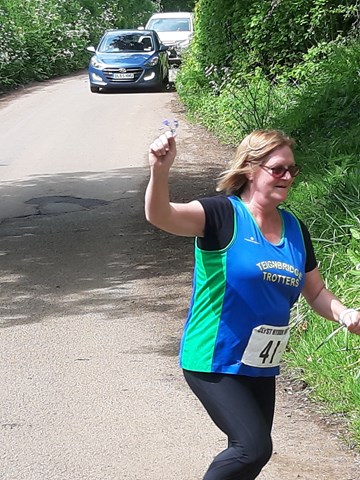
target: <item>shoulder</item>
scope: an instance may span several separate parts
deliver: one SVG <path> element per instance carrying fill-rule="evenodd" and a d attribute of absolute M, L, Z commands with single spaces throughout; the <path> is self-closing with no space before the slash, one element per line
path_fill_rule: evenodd
<path fill-rule="evenodd" d="M 198 200 L 204 208 L 205 214 L 205 224 L 204 237 L 198 239 L 198 246 L 205 250 L 218 250 L 224 248 L 229 242 L 232 237 L 234 226 L 234 208 L 230 199 L 230 198 L 224 195 L 217 195 L 219 196 L 208 197 Z"/>
<path fill-rule="evenodd" d="M 233 206 L 228 196 L 222 195 L 217 195 L 219 196 L 207 197 L 199 200 L 205 212 L 206 218 L 206 227 L 212 229 L 218 229 L 222 225 L 228 221 L 233 218 L 234 211 Z"/>
<path fill-rule="evenodd" d="M 305 239 L 311 241 L 310 234 L 308 229 L 304 222 L 296 215 L 290 211 L 284 209 L 283 211 L 285 215 L 286 215 L 299 225 L 301 232 L 304 238 Z"/>
<path fill-rule="evenodd" d="M 216 196 L 206 197 L 198 199 L 198 200 L 203 206 L 204 210 L 208 210 L 212 209 L 221 210 L 221 209 L 226 210 L 231 209 L 232 211 L 232 204 L 228 196 L 224 195 L 218 195 Z"/>

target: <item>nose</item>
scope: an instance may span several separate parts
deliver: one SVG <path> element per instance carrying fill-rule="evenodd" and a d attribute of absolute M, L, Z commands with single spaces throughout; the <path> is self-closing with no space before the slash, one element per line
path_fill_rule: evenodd
<path fill-rule="evenodd" d="M 289 170 L 287 169 L 284 173 L 282 177 L 283 178 L 289 180 L 289 179 L 291 180 L 294 178 L 291 175 Z"/>

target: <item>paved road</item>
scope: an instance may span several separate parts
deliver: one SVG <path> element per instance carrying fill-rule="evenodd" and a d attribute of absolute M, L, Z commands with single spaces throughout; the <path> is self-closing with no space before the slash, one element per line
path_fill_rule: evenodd
<path fill-rule="evenodd" d="M 0 297 L 2 306 L 0 340 L 0 479 L 8 480 L 200 480 L 212 456 L 225 445 L 225 438 L 210 422 L 185 385 L 177 365 L 178 340 L 186 312 L 190 286 L 192 240 L 166 236 L 145 223 L 143 213 L 143 194 L 147 176 L 146 151 L 163 118 L 182 117 L 179 132 L 179 165 L 174 172 L 175 194 L 180 200 L 195 190 L 202 193 L 206 188 L 206 176 L 223 151 L 199 129 L 188 125 L 178 108 L 175 93 L 91 95 L 84 74 L 30 87 L 0 101 L 0 199 Z M 325 479 L 357 480 L 355 459 L 293 403 L 280 398 L 275 435 L 277 453 L 260 480 Z M 208 163 L 198 165 L 205 147 Z"/>
<path fill-rule="evenodd" d="M 166 323 L 172 321 L 177 331 L 183 319 L 184 306 L 175 296 L 175 289 L 164 290 L 169 262 L 159 249 L 153 230 L 146 224 L 143 214 L 143 186 L 148 173 L 146 154 L 150 140 L 158 133 L 163 117 L 171 118 L 174 93 L 93 95 L 89 93 L 86 76 L 80 75 L 34 86 L 7 98 L 0 105 L 0 176 L 0 216 L 1 294 L 0 379 L 0 440 L 1 450 L 0 479 L 5 480 L 98 480 L 193 478 L 203 470 L 211 451 L 203 453 L 195 446 L 203 444 L 209 432 L 201 432 L 196 424 L 201 413 L 197 409 L 183 421 L 195 403 L 184 385 L 177 366 L 177 336 L 166 331 Z M 178 280 L 189 274 L 179 271 Z M 190 440 L 196 444 L 189 451 Z M 218 442 L 220 434 L 212 432 Z"/>

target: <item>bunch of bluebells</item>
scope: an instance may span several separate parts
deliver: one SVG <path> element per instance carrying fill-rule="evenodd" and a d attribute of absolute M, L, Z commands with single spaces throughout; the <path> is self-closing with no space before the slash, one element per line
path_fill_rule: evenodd
<path fill-rule="evenodd" d="M 165 130 L 171 129 L 170 130 L 173 136 L 176 136 L 176 131 L 179 125 L 179 124 L 178 120 L 174 119 L 171 121 L 167 119 L 164 119 L 162 122 L 162 128 L 161 126 L 160 130 L 166 129 Z"/>

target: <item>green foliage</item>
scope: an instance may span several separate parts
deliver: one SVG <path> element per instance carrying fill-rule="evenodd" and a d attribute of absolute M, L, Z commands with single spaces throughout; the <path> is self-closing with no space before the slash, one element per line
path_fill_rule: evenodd
<path fill-rule="evenodd" d="M 232 53 L 232 47 L 231 43 L 232 35 L 231 28 L 233 16 L 233 12 L 235 4 L 232 0 L 212 1 L 214 0 L 199 0 L 196 5 L 195 10 L 195 25 L 196 25 L 193 51 L 195 60 L 199 63 L 200 67 L 204 69 L 212 64 L 218 67 L 227 66 L 228 60 Z M 244 4 L 252 2 L 244 2 Z"/>
<path fill-rule="evenodd" d="M 166 12 L 170 12 L 181 11 L 190 12 L 194 10 L 195 2 L 195 0 L 160 0 L 159 3 L 160 11 Z"/>
<path fill-rule="evenodd" d="M 293 373 L 311 387 L 310 392 L 311 398 L 323 407 L 327 413 L 338 414 L 347 422 L 349 431 L 352 435 L 351 444 L 360 446 L 359 410 L 360 400 L 359 377 L 360 368 L 359 357 L 360 345 L 356 338 L 348 333 L 343 329 L 336 333 L 331 340 L 319 347 L 323 342 L 324 336 L 333 332 L 333 327 L 329 324 L 322 323 L 307 308 L 303 303 L 298 311 L 307 319 L 293 333 L 288 351 L 286 355 L 286 363 Z"/>
<path fill-rule="evenodd" d="M 301 67 L 301 75 L 297 75 L 298 67 L 291 70 L 290 75 L 302 77 L 302 81 L 298 86 L 291 89 L 292 100 L 290 105 L 279 120 L 282 125 L 297 137 L 299 141 L 306 143 L 312 148 L 317 141 L 319 132 L 330 139 L 326 146 L 327 150 L 322 153 L 327 156 L 331 147 L 331 153 L 340 153 L 349 154 L 355 151 L 359 151 L 360 145 L 360 139 L 357 131 L 360 120 L 360 77 L 359 73 L 360 51 L 360 41 L 353 41 L 347 45 L 341 46 L 335 46 L 325 59 L 318 60 L 315 65 L 312 59 Z"/>
<path fill-rule="evenodd" d="M 302 62 L 303 55 L 311 48 L 321 45 L 325 48 L 328 43 L 356 34 L 359 23 L 358 13 L 360 5 L 359 0 L 348 1 L 346 5 L 339 5 L 339 1 L 321 0 L 260 0 L 256 1 L 244 0 L 198 0 L 196 7 L 196 30 L 194 50 L 195 59 L 203 69 L 213 64 L 219 68 L 237 66 L 237 70 L 243 73 L 251 72 L 256 67 L 261 67 L 266 75 L 273 76 L 290 67 Z"/>
<path fill-rule="evenodd" d="M 89 57 L 85 50 L 86 46 L 97 43 L 104 30 L 110 28 L 135 28 L 146 20 L 154 10 L 156 6 L 151 0 L 104 0 L 100 1 L 90 0 L 3 0 L 0 9 L 0 92 L 12 87 L 34 80 L 42 80 L 53 76 L 60 75 L 85 67 L 88 63 Z"/>

